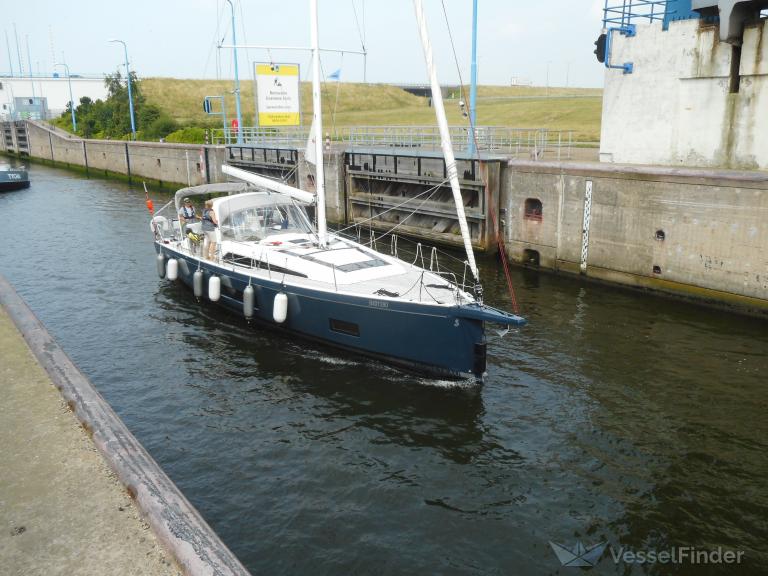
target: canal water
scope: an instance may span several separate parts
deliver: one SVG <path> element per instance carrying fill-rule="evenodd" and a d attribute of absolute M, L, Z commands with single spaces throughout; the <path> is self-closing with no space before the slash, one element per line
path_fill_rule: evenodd
<path fill-rule="evenodd" d="M 426 380 L 365 360 L 246 326 L 244 321 L 197 302 L 187 290 L 157 278 L 143 190 L 33 164 L 31 189 L 0 195 L 3 236 L 0 246 L 0 269 L 145 446 L 253 574 L 566 574 L 549 542 L 566 546 L 610 544 L 593 573 L 695 574 L 765 573 L 768 565 L 768 333 L 766 322 L 664 299 L 544 274 L 512 271 L 528 327 L 489 344 L 489 377 L 482 387 L 467 388 Z M 676 547 L 744 552 L 740 567 L 614 562 L 612 553 L 672 550 Z M 481 261 L 488 303 L 509 309 L 504 283 L 492 260 Z"/>

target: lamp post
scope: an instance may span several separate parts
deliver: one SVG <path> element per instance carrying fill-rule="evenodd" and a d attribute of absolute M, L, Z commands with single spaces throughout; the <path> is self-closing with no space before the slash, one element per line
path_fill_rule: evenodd
<path fill-rule="evenodd" d="M 471 73 L 470 94 L 470 130 L 468 151 L 470 155 L 474 155 L 476 151 L 475 140 L 476 118 L 477 79 L 477 20 L 478 0 L 473 0 L 472 34 Z"/>
<path fill-rule="evenodd" d="M 77 128 L 75 112 L 75 104 L 73 98 L 72 88 L 71 83 L 71 77 L 69 68 L 66 63 L 55 63 L 54 66 L 63 66 L 66 70 L 68 83 L 69 87 L 70 103 L 72 122 L 73 130 L 76 134 Z"/>
<path fill-rule="evenodd" d="M 112 39 L 108 42 L 121 43 L 124 48 L 128 93 L 130 116 L 132 136 L 132 140 L 136 140 L 136 133 L 134 111 L 132 97 L 131 80 L 130 76 L 129 63 L 126 43 L 124 41 L 117 39 Z"/>
<path fill-rule="evenodd" d="M 235 11 L 234 6 L 231 0 L 226 0 L 230 4 L 232 15 L 232 38 L 234 61 L 235 85 L 236 108 L 237 120 L 237 144 L 243 144 L 242 129 L 241 105 L 240 94 L 240 88 L 238 68 L 237 45 L 236 38 L 235 15 Z"/>

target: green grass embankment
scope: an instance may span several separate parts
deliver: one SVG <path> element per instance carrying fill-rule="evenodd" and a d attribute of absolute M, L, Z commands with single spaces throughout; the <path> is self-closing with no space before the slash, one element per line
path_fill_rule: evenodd
<path fill-rule="evenodd" d="M 485 86 L 479 86 L 478 91 L 478 124 L 522 128 L 547 128 L 551 130 L 574 130 L 574 141 L 595 142 L 599 141 L 602 91 L 598 89 Z M 434 112 L 429 106 L 426 98 L 415 96 L 391 85 L 326 82 L 323 86 L 323 105 L 326 131 L 351 126 L 402 125 L 435 125 Z M 235 105 L 231 80 L 201 80 L 158 78 L 147 78 L 141 82 L 148 101 L 155 104 L 184 126 L 195 125 L 216 127 L 218 119 L 205 114 L 201 107 L 204 96 L 225 95 L 229 118 L 234 117 Z M 245 80 L 241 84 L 241 100 L 244 126 L 254 126 L 253 83 Z M 459 125 L 466 123 L 458 105 L 458 98 L 445 100 L 449 123 Z M 307 83 L 301 83 L 302 111 L 307 125 L 312 112 L 311 86 Z"/>

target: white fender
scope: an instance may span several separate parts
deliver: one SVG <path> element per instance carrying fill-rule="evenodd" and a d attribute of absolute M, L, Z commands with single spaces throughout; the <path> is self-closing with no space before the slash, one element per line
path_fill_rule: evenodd
<path fill-rule="evenodd" d="M 273 310 L 273 317 L 274 321 L 280 324 L 284 322 L 287 318 L 288 306 L 288 302 L 287 295 L 283 292 L 276 294 L 274 299 Z"/>
<path fill-rule="evenodd" d="M 167 261 L 166 277 L 170 280 L 173 281 L 177 280 L 178 276 L 178 260 L 173 258 L 172 258 Z"/>
<path fill-rule="evenodd" d="M 157 271 L 160 278 L 164 278 L 166 273 L 166 264 L 165 257 L 162 253 L 158 253 L 156 257 L 156 261 Z"/>
<path fill-rule="evenodd" d="M 255 291 L 252 285 L 248 285 L 244 290 L 243 295 L 243 308 L 244 316 L 248 319 L 252 318 L 254 314 L 255 302 Z"/>
<path fill-rule="evenodd" d="M 199 299 L 203 296 L 204 276 L 202 270 L 198 269 L 193 274 L 193 292 L 195 297 Z"/>
<path fill-rule="evenodd" d="M 209 279 L 208 292 L 208 296 L 211 301 L 215 302 L 220 299 L 221 289 L 221 281 L 220 277 L 216 276 L 211 276 Z"/>

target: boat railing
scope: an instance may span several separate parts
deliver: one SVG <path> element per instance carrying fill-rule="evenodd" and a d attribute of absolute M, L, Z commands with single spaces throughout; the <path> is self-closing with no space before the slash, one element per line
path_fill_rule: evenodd
<path fill-rule="evenodd" d="M 173 201 L 169 201 L 165 206 L 156 211 L 150 223 L 150 227 L 155 241 L 165 244 L 169 244 L 173 242 L 177 243 L 176 249 L 192 256 L 199 257 L 202 252 L 202 234 L 199 229 L 201 224 L 197 222 L 188 226 L 195 228 L 194 236 L 185 235 L 178 216 L 175 212 L 175 206 Z"/>
<path fill-rule="evenodd" d="M 474 288 L 474 284 L 467 284 L 467 262 L 434 246 L 424 244 L 396 234 L 391 232 L 377 235 L 372 229 L 366 229 L 356 224 L 334 233 L 338 236 L 346 238 L 374 249 L 389 237 L 389 255 L 409 263 L 413 267 L 418 267 L 423 270 L 439 276 L 451 285 L 458 305 L 462 301 L 461 292 L 471 292 Z M 463 270 L 462 275 L 463 280 L 459 280 L 460 273 L 456 270 Z M 423 290 L 424 277 L 419 280 Z M 429 259 L 425 256 L 429 252 Z M 448 261 L 452 265 L 445 265 Z"/>
<path fill-rule="evenodd" d="M 462 293 L 473 288 L 466 285 L 466 262 L 463 276 L 464 280 L 460 281 L 457 273 L 439 262 L 439 255 L 443 256 L 444 260 L 461 262 L 453 256 L 433 246 L 426 246 L 421 243 L 393 234 L 376 235 L 374 231 L 368 229 L 367 242 L 362 242 L 363 232 L 360 226 L 355 226 L 356 230 L 334 232 L 335 235 L 363 244 L 375 249 L 386 237 L 390 235 L 390 254 L 422 270 L 418 282 L 411 289 L 418 287 L 420 302 L 426 295 L 433 300 L 437 300 L 430 290 L 435 288 L 434 281 L 425 277 L 427 272 L 439 277 L 450 286 L 453 297 L 458 305 L 462 303 Z M 253 242 L 239 240 L 222 228 L 222 239 L 228 242 L 230 258 L 225 258 L 219 243 L 214 260 L 218 265 L 230 267 L 234 273 L 236 268 L 249 271 L 266 270 L 269 279 L 274 280 L 277 276 L 284 280 L 287 274 L 287 258 L 285 266 L 275 262 L 275 256 L 268 246 L 256 246 Z M 151 228 L 155 240 L 163 244 L 176 243 L 175 249 L 192 257 L 201 258 L 203 251 L 203 243 L 202 234 L 184 237 L 179 219 L 172 214 L 167 205 L 157 211 L 151 222 Z M 335 265 L 332 274 L 335 292 L 339 290 Z M 429 260 L 425 255 L 429 250 Z"/>

